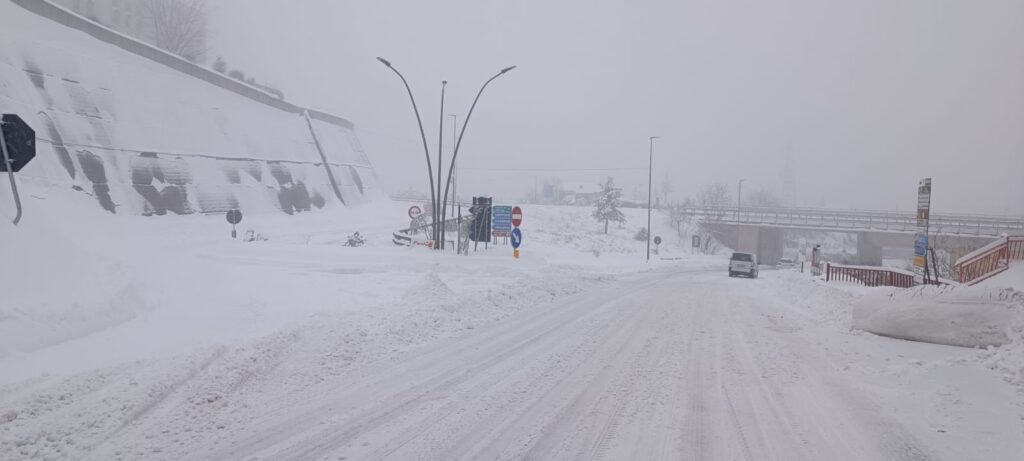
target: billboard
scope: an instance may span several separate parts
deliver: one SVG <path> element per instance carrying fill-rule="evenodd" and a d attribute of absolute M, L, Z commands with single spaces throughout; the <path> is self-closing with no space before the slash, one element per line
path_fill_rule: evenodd
<path fill-rule="evenodd" d="M 931 183 L 931 178 L 925 178 L 919 182 L 918 188 L 917 221 L 914 250 L 914 259 L 913 264 L 916 284 L 921 284 L 925 283 L 927 268 L 928 228 L 930 209 Z"/>

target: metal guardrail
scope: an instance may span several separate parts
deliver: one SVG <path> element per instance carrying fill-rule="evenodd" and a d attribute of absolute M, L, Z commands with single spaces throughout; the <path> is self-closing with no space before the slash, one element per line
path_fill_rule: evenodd
<path fill-rule="evenodd" d="M 706 223 L 738 225 L 760 225 L 795 228 L 852 231 L 867 230 L 888 232 L 911 233 L 916 232 L 917 220 L 915 213 L 862 210 L 840 210 L 813 208 L 737 207 L 720 207 L 706 208 L 695 207 L 681 209 L 682 214 L 700 218 Z M 929 233 L 934 234 L 997 237 L 1005 233 L 1024 233 L 1024 218 L 1003 216 L 962 214 L 931 214 L 929 221 Z"/>
<path fill-rule="evenodd" d="M 914 275 L 905 271 L 878 267 L 851 266 L 831 264 L 827 264 L 825 273 L 826 281 L 847 281 L 859 283 L 870 287 L 887 286 L 906 288 L 914 287 Z"/>

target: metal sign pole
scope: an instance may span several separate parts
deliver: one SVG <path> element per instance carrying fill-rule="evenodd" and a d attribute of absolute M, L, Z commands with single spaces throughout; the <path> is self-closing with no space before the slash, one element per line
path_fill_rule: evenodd
<path fill-rule="evenodd" d="M 2 152 L 4 164 L 7 170 L 12 191 L 16 206 L 16 215 L 13 221 L 14 226 L 18 224 L 22 216 L 22 206 L 17 188 L 13 171 L 14 167 L 13 163 L 9 159 L 8 151 L 5 139 L 3 133 L 3 122 L 0 122 L 0 150 Z"/>

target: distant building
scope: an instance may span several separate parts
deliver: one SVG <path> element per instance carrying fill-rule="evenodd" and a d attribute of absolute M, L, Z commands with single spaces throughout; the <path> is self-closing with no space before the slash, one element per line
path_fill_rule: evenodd
<path fill-rule="evenodd" d="M 603 193 L 603 189 L 601 185 L 596 183 L 562 183 L 560 189 L 556 192 L 559 197 L 559 202 L 570 205 L 591 205 L 597 202 Z"/>

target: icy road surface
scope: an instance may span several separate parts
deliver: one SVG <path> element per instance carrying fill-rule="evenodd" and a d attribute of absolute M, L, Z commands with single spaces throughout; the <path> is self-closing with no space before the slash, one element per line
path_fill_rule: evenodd
<path fill-rule="evenodd" d="M 376 460 L 531 459 L 570 460 L 748 459 L 831 460 L 1010 459 L 1021 448 L 1012 412 L 992 413 L 959 432 L 951 426 L 937 433 L 960 432 L 942 443 L 924 443 L 905 426 L 923 413 L 906 401 L 904 421 L 877 403 L 842 367 L 836 351 L 823 347 L 820 321 L 800 313 L 764 288 L 773 280 L 729 279 L 723 272 L 682 267 L 620 276 L 593 289 L 482 327 L 331 376 L 319 376 L 316 382 L 294 376 L 298 371 L 324 366 L 324 358 L 294 352 L 280 365 L 251 373 L 230 396 L 212 396 L 231 422 L 204 424 L 218 419 L 196 408 L 195 390 L 169 389 L 166 396 L 89 452 L 91 460 L 142 456 L 152 459 Z M 848 340 L 902 345 L 898 352 L 958 350 L 845 333 Z M 961 453 L 947 452 L 959 440 Z M 1005 401 L 989 406 L 1006 409 Z"/>

